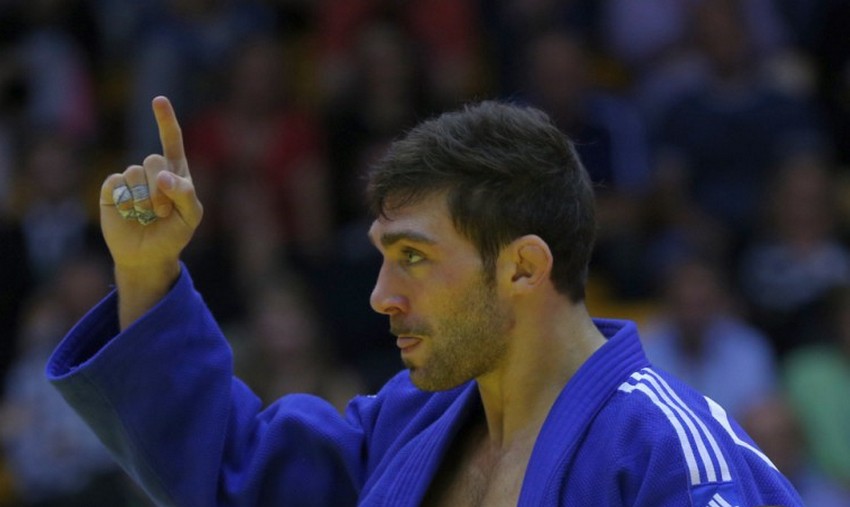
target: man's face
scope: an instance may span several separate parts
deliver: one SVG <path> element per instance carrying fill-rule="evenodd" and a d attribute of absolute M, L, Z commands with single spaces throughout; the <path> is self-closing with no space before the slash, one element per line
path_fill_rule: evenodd
<path fill-rule="evenodd" d="M 390 220 L 380 218 L 373 223 L 368 236 L 385 257 L 370 301 L 375 311 L 390 316 L 391 333 L 396 336 L 403 362 L 410 371 L 412 381 L 421 389 L 432 391 L 449 389 L 492 371 L 500 365 L 506 355 L 509 333 L 513 320 L 509 307 L 499 295 L 496 281 L 484 271 L 480 257 L 474 246 L 457 232 L 449 216 L 444 194 L 438 194 L 393 212 Z"/>

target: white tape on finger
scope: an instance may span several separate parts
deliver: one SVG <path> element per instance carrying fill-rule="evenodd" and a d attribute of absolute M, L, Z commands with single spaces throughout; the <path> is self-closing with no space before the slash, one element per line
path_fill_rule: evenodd
<path fill-rule="evenodd" d="M 129 188 L 125 185 L 120 185 L 122 186 L 115 187 L 112 192 L 113 202 L 117 207 L 133 199 L 133 196 Z"/>
<path fill-rule="evenodd" d="M 150 201 L 150 191 L 148 185 L 144 184 L 132 186 L 130 189 L 134 202 L 135 219 L 142 225 L 148 225 L 157 219 L 156 215 L 150 208 L 150 202 L 143 204 L 144 201 Z"/>
<path fill-rule="evenodd" d="M 121 185 L 114 188 L 112 194 L 114 204 L 121 217 L 126 220 L 135 220 L 143 225 L 147 225 L 155 221 L 157 217 L 153 211 L 142 206 L 138 203 L 150 199 L 150 192 L 147 185 L 134 185 L 132 188 L 125 185 Z"/>
<path fill-rule="evenodd" d="M 142 201 L 150 198 L 150 194 L 149 187 L 144 184 L 139 185 L 135 185 L 130 188 L 130 191 L 134 200 L 138 201 Z"/>
<path fill-rule="evenodd" d="M 137 215 L 133 203 L 133 197 L 130 189 L 125 185 L 121 185 L 114 188 L 112 194 L 114 204 L 121 217 L 127 220 L 136 219 Z"/>

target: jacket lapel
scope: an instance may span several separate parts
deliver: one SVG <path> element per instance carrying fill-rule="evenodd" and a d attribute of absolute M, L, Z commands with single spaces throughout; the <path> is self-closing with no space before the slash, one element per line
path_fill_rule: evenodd
<path fill-rule="evenodd" d="M 470 409 L 477 403 L 478 392 L 476 382 L 469 382 L 441 416 L 401 448 L 386 468 L 384 474 L 375 485 L 366 498 L 361 499 L 360 507 L 415 507 L 420 505 L 444 458 L 449 446 L 462 426 Z"/>
<path fill-rule="evenodd" d="M 597 320 L 596 324 L 609 341 L 593 354 L 568 382 L 556 400 L 539 434 L 525 475 L 518 506 L 537 507 L 549 505 L 558 505 L 560 492 L 559 483 L 563 481 L 564 472 L 571 461 L 582 440 L 583 435 L 596 415 L 619 386 L 632 372 L 649 365 L 639 341 L 635 324 L 630 322 Z"/>

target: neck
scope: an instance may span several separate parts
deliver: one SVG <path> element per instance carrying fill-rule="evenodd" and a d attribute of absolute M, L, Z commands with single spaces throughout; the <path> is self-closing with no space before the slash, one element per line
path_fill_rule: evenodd
<path fill-rule="evenodd" d="M 518 321 L 507 356 L 501 367 L 477 379 L 491 445 L 498 449 L 507 449 L 514 445 L 526 442 L 533 444 L 553 404 L 569 380 L 586 360 L 604 343 L 605 339 L 593 323 L 583 304 L 573 304 L 562 301 L 552 305 L 540 305 L 525 323 Z"/>

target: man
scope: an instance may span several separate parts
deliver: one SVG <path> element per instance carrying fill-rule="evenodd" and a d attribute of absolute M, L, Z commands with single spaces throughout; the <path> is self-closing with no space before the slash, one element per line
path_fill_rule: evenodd
<path fill-rule="evenodd" d="M 377 395 L 354 398 L 343 417 L 325 401 L 306 395 L 287 396 L 266 408 L 232 375 L 230 350 L 178 259 L 203 213 L 194 191 L 174 111 L 165 97 L 153 101 L 164 152 L 105 180 L 101 197 L 102 229 L 115 263 L 117 294 L 110 295 L 70 332 L 46 366 L 49 378 L 96 431 L 126 469 L 160 505 L 321 505 L 404 506 L 425 505 L 704 506 L 802 505 L 794 489 L 719 406 L 648 364 L 632 322 L 591 320 L 583 303 L 585 278 L 594 235 L 592 188 L 569 142 L 540 111 L 487 102 L 425 122 L 396 142 L 370 175 L 369 192 L 377 216 L 368 235 L 384 257 L 371 300 L 374 309 L 388 316 L 407 370 L 390 380 Z"/>

